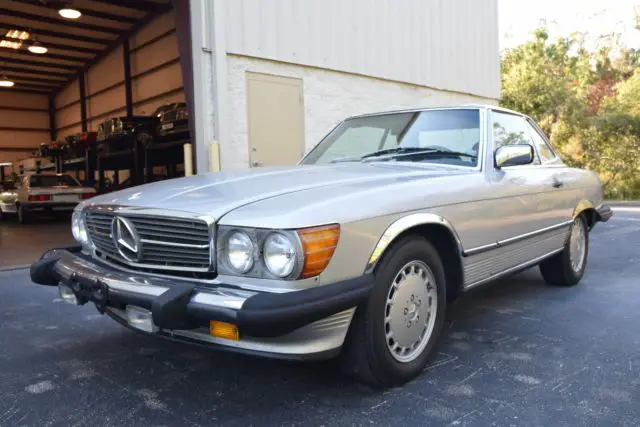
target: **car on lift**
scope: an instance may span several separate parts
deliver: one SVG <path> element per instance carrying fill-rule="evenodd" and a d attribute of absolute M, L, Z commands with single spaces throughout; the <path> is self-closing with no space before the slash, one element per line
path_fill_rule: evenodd
<path fill-rule="evenodd" d="M 66 158 L 79 158 L 85 156 L 87 150 L 95 146 L 97 139 L 97 132 L 92 131 L 90 132 L 82 132 L 65 137 L 62 148 Z"/>
<path fill-rule="evenodd" d="M 187 139 L 189 138 L 190 134 L 188 109 L 186 103 L 182 102 L 173 103 L 165 105 L 163 109 L 157 113 L 159 121 L 156 131 L 157 136 L 164 141 L 170 140 Z"/>
<path fill-rule="evenodd" d="M 603 200 L 603 186 L 596 172 L 566 166 L 538 125 L 529 116 L 491 105 L 469 105 L 375 113 L 350 117 L 340 123 L 296 165 L 204 174 L 138 186 L 85 201 L 77 206 L 70 224 L 77 246 L 47 250 L 31 267 L 32 282 L 57 287 L 63 300 L 78 305 L 90 302 L 122 325 L 151 335 L 256 355 L 303 360 L 335 358 L 348 374 L 377 387 L 397 386 L 418 377 L 436 353 L 449 303 L 463 293 L 499 278 L 537 265 L 546 284 L 570 288 L 580 282 L 587 268 L 590 230 L 613 215 Z"/>
<path fill-rule="evenodd" d="M 0 202 L 0 216 L 12 214 L 17 216 L 20 223 L 27 223 L 35 214 L 52 214 L 71 213 L 80 202 L 95 196 L 96 192 L 95 188 L 83 186 L 72 175 L 44 172 L 39 173 L 25 173 L 15 184 L 13 189 L 3 193 Z"/>
<path fill-rule="evenodd" d="M 118 116 L 109 119 L 97 126 L 97 145 L 99 153 L 106 153 L 125 150 L 133 148 L 135 143 L 140 143 L 143 148 L 150 148 L 161 137 L 171 134 L 170 126 L 177 126 L 179 131 L 183 118 L 177 119 L 177 111 L 181 111 L 172 104 L 165 104 L 160 106 L 150 115 Z M 161 123 L 166 112 L 171 112 L 175 112 L 175 116 L 169 116 Z"/>

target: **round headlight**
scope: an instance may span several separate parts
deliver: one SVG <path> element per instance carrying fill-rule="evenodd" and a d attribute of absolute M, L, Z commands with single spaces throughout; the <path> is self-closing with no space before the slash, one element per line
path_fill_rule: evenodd
<path fill-rule="evenodd" d="M 294 243 L 286 235 L 279 233 L 273 233 L 266 238 L 264 245 L 264 262 L 268 270 L 273 274 L 280 277 L 286 277 L 293 271 L 296 264 L 296 251 Z"/>
<path fill-rule="evenodd" d="M 80 212 L 74 212 L 72 216 L 72 234 L 75 240 L 82 244 L 88 244 L 89 240 L 87 233 L 82 215 Z"/>
<path fill-rule="evenodd" d="M 229 265 L 235 270 L 240 273 L 246 273 L 252 268 L 254 261 L 253 252 L 254 254 L 254 246 L 250 237 L 245 232 L 234 232 L 229 238 L 227 244 L 227 257 Z"/>

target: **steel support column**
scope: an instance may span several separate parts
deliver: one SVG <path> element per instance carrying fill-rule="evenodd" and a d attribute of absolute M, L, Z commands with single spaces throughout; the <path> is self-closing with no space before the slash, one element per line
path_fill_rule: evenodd
<path fill-rule="evenodd" d="M 126 109 L 126 116 L 133 116 L 132 84 L 131 71 L 131 66 L 130 59 L 131 59 L 129 38 L 125 38 L 123 42 L 123 52 L 124 74 L 125 101 Z"/>

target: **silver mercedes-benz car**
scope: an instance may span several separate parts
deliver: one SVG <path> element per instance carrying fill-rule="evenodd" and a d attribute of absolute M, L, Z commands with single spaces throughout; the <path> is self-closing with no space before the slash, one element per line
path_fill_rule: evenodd
<path fill-rule="evenodd" d="M 587 264 L 590 229 L 613 214 L 603 202 L 602 184 L 595 173 L 566 166 L 532 118 L 488 104 L 396 111 L 350 117 L 339 124 L 295 166 L 251 169 L 246 171 L 204 174 L 139 186 L 86 200 L 77 207 L 71 220 L 77 247 L 50 249 L 30 267 L 34 283 L 58 287 L 62 299 L 75 304 L 94 303 L 98 310 L 126 326 L 158 336 L 265 356 L 307 360 L 336 357 L 345 371 L 370 384 L 385 387 L 399 385 L 419 375 L 436 350 L 448 303 L 467 290 L 537 264 L 544 279 L 550 285 L 574 286 L 582 279 Z"/>

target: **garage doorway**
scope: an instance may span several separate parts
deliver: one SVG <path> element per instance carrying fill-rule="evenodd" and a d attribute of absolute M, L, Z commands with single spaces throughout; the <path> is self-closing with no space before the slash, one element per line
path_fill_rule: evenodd
<path fill-rule="evenodd" d="M 249 153 L 250 167 L 295 165 L 304 154 L 304 119 L 303 86 L 302 79 L 247 72 L 247 101 Z"/>

